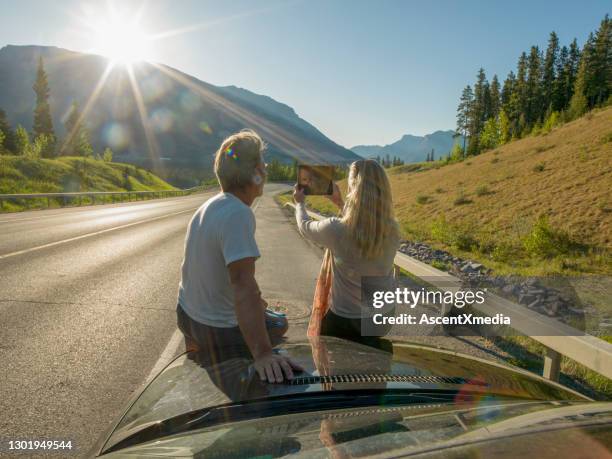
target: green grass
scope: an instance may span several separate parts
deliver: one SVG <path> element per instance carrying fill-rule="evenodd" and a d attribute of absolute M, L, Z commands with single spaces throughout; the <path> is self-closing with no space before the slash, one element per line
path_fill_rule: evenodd
<path fill-rule="evenodd" d="M 418 194 L 416 197 L 416 202 L 419 204 L 423 205 L 428 203 L 431 201 L 431 197 L 427 196 L 429 195 L 422 194 Z"/>
<path fill-rule="evenodd" d="M 0 156 L 0 194 L 41 193 L 79 192 L 96 191 L 167 191 L 176 189 L 162 179 L 147 171 L 131 165 L 118 163 L 109 163 L 98 160 L 74 157 L 63 157 L 55 159 L 44 159 L 32 160 L 17 156 Z M 1 212 L 21 211 L 27 208 L 47 207 L 47 199 L 18 202 L 4 202 Z M 60 202 L 54 199 L 50 201 L 52 207 L 60 206 Z M 88 200 L 82 203 L 87 204 Z"/>

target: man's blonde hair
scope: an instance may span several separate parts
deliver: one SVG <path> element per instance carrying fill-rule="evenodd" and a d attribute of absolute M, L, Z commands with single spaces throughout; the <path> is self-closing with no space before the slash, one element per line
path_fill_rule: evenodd
<path fill-rule="evenodd" d="M 385 246 L 385 242 L 390 238 L 399 238 L 399 227 L 394 216 L 393 206 L 390 183 L 383 167 L 376 160 L 367 159 L 354 162 L 350 168 L 348 180 L 348 191 L 344 207 L 342 220 L 347 226 L 363 258 L 371 259 L 381 255 Z"/>
<path fill-rule="evenodd" d="M 251 184 L 255 169 L 262 160 L 262 153 L 265 147 L 264 143 L 260 136 L 255 132 L 249 129 L 245 129 L 226 138 L 222 143 L 215 155 L 214 167 L 214 171 L 217 178 L 223 191 L 235 189 L 241 189 Z"/>

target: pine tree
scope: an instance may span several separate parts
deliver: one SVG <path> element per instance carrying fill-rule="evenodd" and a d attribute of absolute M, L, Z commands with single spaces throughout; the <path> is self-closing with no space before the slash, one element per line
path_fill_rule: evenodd
<path fill-rule="evenodd" d="M 483 99 L 482 103 L 483 111 L 482 117 L 483 123 L 492 116 L 492 102 L 490 96 L 490 86 L 489 82 L 485 80 L 483 87 Z"/>
<path fill-rule="evenodd" d="M 587 78 L 587 66 L 588 62 L 587 59 L 582 59 L 581 63 L 579 67 L 576 79 L 574 86 L 572 98 L 570 102 L 568 110 L 570 119 L 574 119 L 580 117 L 587 111 L 589 107 L 587 98 L 585 94 Z"/>
<path fill-rule="evenodd" d="M 472 107 L 474 96 L 470 85 L 467 85 L 464 89 L 461 96 L 459 105 L 457 109 L 457 128 L 456 132 L 463 137 L 463 149 L 465 152 L 466 143 L 466 139 L 469 135 L 469 130 L 471 123 L 471 119 Z"/>
<path fill-rule="evenodd" d="M 92 156 L 93 150 L 89 141 L 89 134 L 87 129 L 82 120 L 82 116 L 80 112 L 78 103 L 76 101 L 72 103 L 70 112 L 65 124 L 66 132 L 66 138 L 62 146 L 62 155 L 85 156 Z"/>
<path fill-rule="evenodd" d="M 516 83 L 513 95 L 514 100 L 512 102 L 513 110 L 508 112 L 513 128 L 513 138 L 520 138 L 525 130 L 526 128 L 526 119 L 525 115 L 527 108 L 527 100 L 528 96 L 527 85 L 527 56 L 524 51 L 519 58 L 517 69 Z"/>
<path fill-rule="evenodd" d="M 584 95 L 587 100 L 587 108 L 590 108 L 594 106 L 594 96 L 593 89 L 595 86 L 594 80 L 595 58 L 595 37 L 593 33 L 590 34 L 582 49 L 579 70 L 576 79 L 576 83 L 578 83 L 578 78 L 582 78 L 583 82 L 582 83 Z M 574 88 L 576 91 L 576 84 Z"/>
<path fill-rule="evenodd" d="M 5 152 L 17 154 L 17 147 L 15 141 L 15 134 L 11 128 L 4 110 L 0 109 L 0 132 L 2 132 L 3 140 L 0 144 L 0 149 L 4 148 Z"/>
<path fill-rule="evenodd" d="M 501 105 L 505 108 L 510 101 L 512 94 L 515 90 L 516 78 L 514 72 L 510 71 L 504 83 L 501 93 Z"/>
<path fill-rule="evenodd" d="M 586 89 L 586 94 L 590 103 L 590 107 L 601 105 L 607 101 L 612 91 L 612 23 L 607 14 L 602 21 L 593 41 L 590 59 L 590 80 Z"/>
<path fill-rule="evenodd" d="M 61 155 L 76 156 L 78 155 L 76 146 L 79 135 L 80 127 L 80 115 L 78 102 L 73 101 L 69 114 L 64 124 L 66 132 L 66 137 L 61 149 Z"/>
<path fill-rule="evenodd" d="M 470 140 L 467 151 L 469 155 L 473 155 L 478 154 L 480 150 L 479 145 L 479 137 L 485 121 L 486 107 L 488 96 L 484 95 L 488 93 L 488 84 L 485 72 L 483 68 L 480 68 L 477 76 L 477 80 L 474 86 L 474 99 L 470 116 L 470 126 L 469 130 L 470 134 Z"/>
<path fill-rule="evenodd" d="M 39 57 L 36 80 L 32 87 L 36 94 L 36 106 L 34 112 L 33 135 L 34 139 L 45 134 L 48 138 L 45 148 L 41 155 L 44 157 L 53 157 L 55 152 L 55 142 L 56 142 L 50 110 L 49 99 L 50 91 L 42 57 Z"/>
<path fill-rule="evenodd" d="M 525 112 L 526 129 L 529 129 L 541 119 L 543 114 L 542 105 L 541 82 L 541 55 L 538 46 L 532 46 L 529 56 L 527 65 L 528 69 L 528 73 L 526 85 L 526 100 L 527 104 Z"/>
<path fill-rule="evenodd" d="M 567 93 L 565 98 L 567 107 L 572 97 L 580 63 L 581 56 L 581 52 L 576 40 L 575 37 L 570 45 L 569 52 L 568 60 L 566 70 L 566 89 Z"/>
<path fill-rule="evenodd" d="M 560 50 L 556 65 L 556 77 L 554 81 L 552 92 L 552 107 L 553 111 L 561 111 L 565 109 L 569 100 L 567 99 L 568 69 L 569 49 L 564 45 Z"/>
<path fill-rule="evenodd" d="M 519 99 L 517 89 L 517 82 L 515 74 L 511 71 L 504 82 L 501 95 L 501 112 L 503 112 L 507 118 L 507 127 L 506 132 L 509 140 L 513 137 L 514 133 L 518 131 L 519 107 Z"/>
<path fill-rule="evenodd" d="M 555 32 L 551 32 L 544 60 L 542 71 L 541 90 L 543 110 L 548 110 L 553 104 L 553 95 L 557 73 L 557 62 L 559 55 L 559 40 Z"/>
<path fill-rule="evenodd" d="M 497 75 L 494 75 L 490 85 L 489 90 L 490 110 L 489 117 L 497 118 L 499 114 L 501 101 L 500 96 L 500 85 L 498 80 Z"/>

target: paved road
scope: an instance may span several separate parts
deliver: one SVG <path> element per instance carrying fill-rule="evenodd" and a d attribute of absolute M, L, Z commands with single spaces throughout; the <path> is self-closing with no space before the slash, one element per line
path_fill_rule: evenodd
<path fill-rule="evenodd" d="M 186 226 L 191 215 L 212 192 L 187 197 L 127 204 L 30 212 L 0 216 L 0 409 L 0 439 L 70 439 L 77 446 L 79 455 L 83 456 L 106 428 L 118 417 L 132 393 L 139 388 L 162 357 L 166 360 L 182 350 L 175 334 L 175 301 Z M 257 237 L 263 257 L 258 263 L 258 280 L 270 303 L 287 311 L 296 324 L 291 335 L 302 333 L 320 261 L 320 253 L 300 238 L 270 196 L 282 186 L 271 184 L 256 205 Z"/>
<path fill-rule="evenodd" d="M 152 375 L 184 349 L 175 325 L 175 302 L 186 226 L 193 213 L 213 192 L 186 197 L 127 204 L 30 212 L 0 216 L 0 435 L 0 439 L 71 439 L 78 449 L 77 455 L 83 457 L 100 436 L 121 414 L 129 398 Z M 289 339 L 303 338 L 322 253 L 320 249 L 303 240 L 296 231 L 293 221 L 274 202 L 273 195 L 286 186 L 269 184 L 265 193 L 253 206 L 257 221 L 256 237 L 263 257 L 257 263 L 257 278 L 263 294 L 273 308 L 285 311 L 290 319 Z M 483 355 L 486 351 L 455 339 L 423 337 L 427 343 Z"/>

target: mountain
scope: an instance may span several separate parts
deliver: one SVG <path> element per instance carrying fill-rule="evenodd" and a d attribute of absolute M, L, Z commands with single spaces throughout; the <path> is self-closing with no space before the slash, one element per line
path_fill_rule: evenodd
<path fill-rule="evenodd" d="M 422 136 L 405 135 L 398 141 L 385 146 L 369 145 L 361 145 L 350 148 L 353 152 L 363 157 L 374 157 L 379 156 L 384 157 L 388 154 L 392 159 L 395 155 L 407 163 L 424 161 L 433 148 L 436 159 L 443 155 L 448 154 L 457 140 L 453 137 L 454 131 L 448 130 L 446 131 L 438 131 Z"/>
<path fill-rule="evenodd" d="M 0 107 L 5 110 L 12 125 L 22 124 L 26 129 L 31 129 L 35 96 L 32 89 L 39 57 L 43 58 L 49 81 L 52 116 L 56 132 L 61 138 L 66 134 L 63 124 L 73 101 L 79 102 L 95 151 L 100 151 L 107 146 L 113 148 L 116 160 L 144 166 L 175 182 L 199 176 L 212 170 L 212 158 L 221 141 L 229 134 L 244 128 L 252 128 L 259 133 L 267 144 L 266 159 L 277 158 L 284 162 L 299 161 L 315 163 L 346 163 L 359 158 L 353 152 L 335 143 L 306 121 L 299 117 L 292 108 L 273 99 L 234 86 L 218 87 L 164 65 L 143 62 L 134 66 L 132 74 L 125 66 L 109 67 L 108 59 L 101 56 L 74 52 L 54 47 L 8 45 L 0 50 Z"/>

